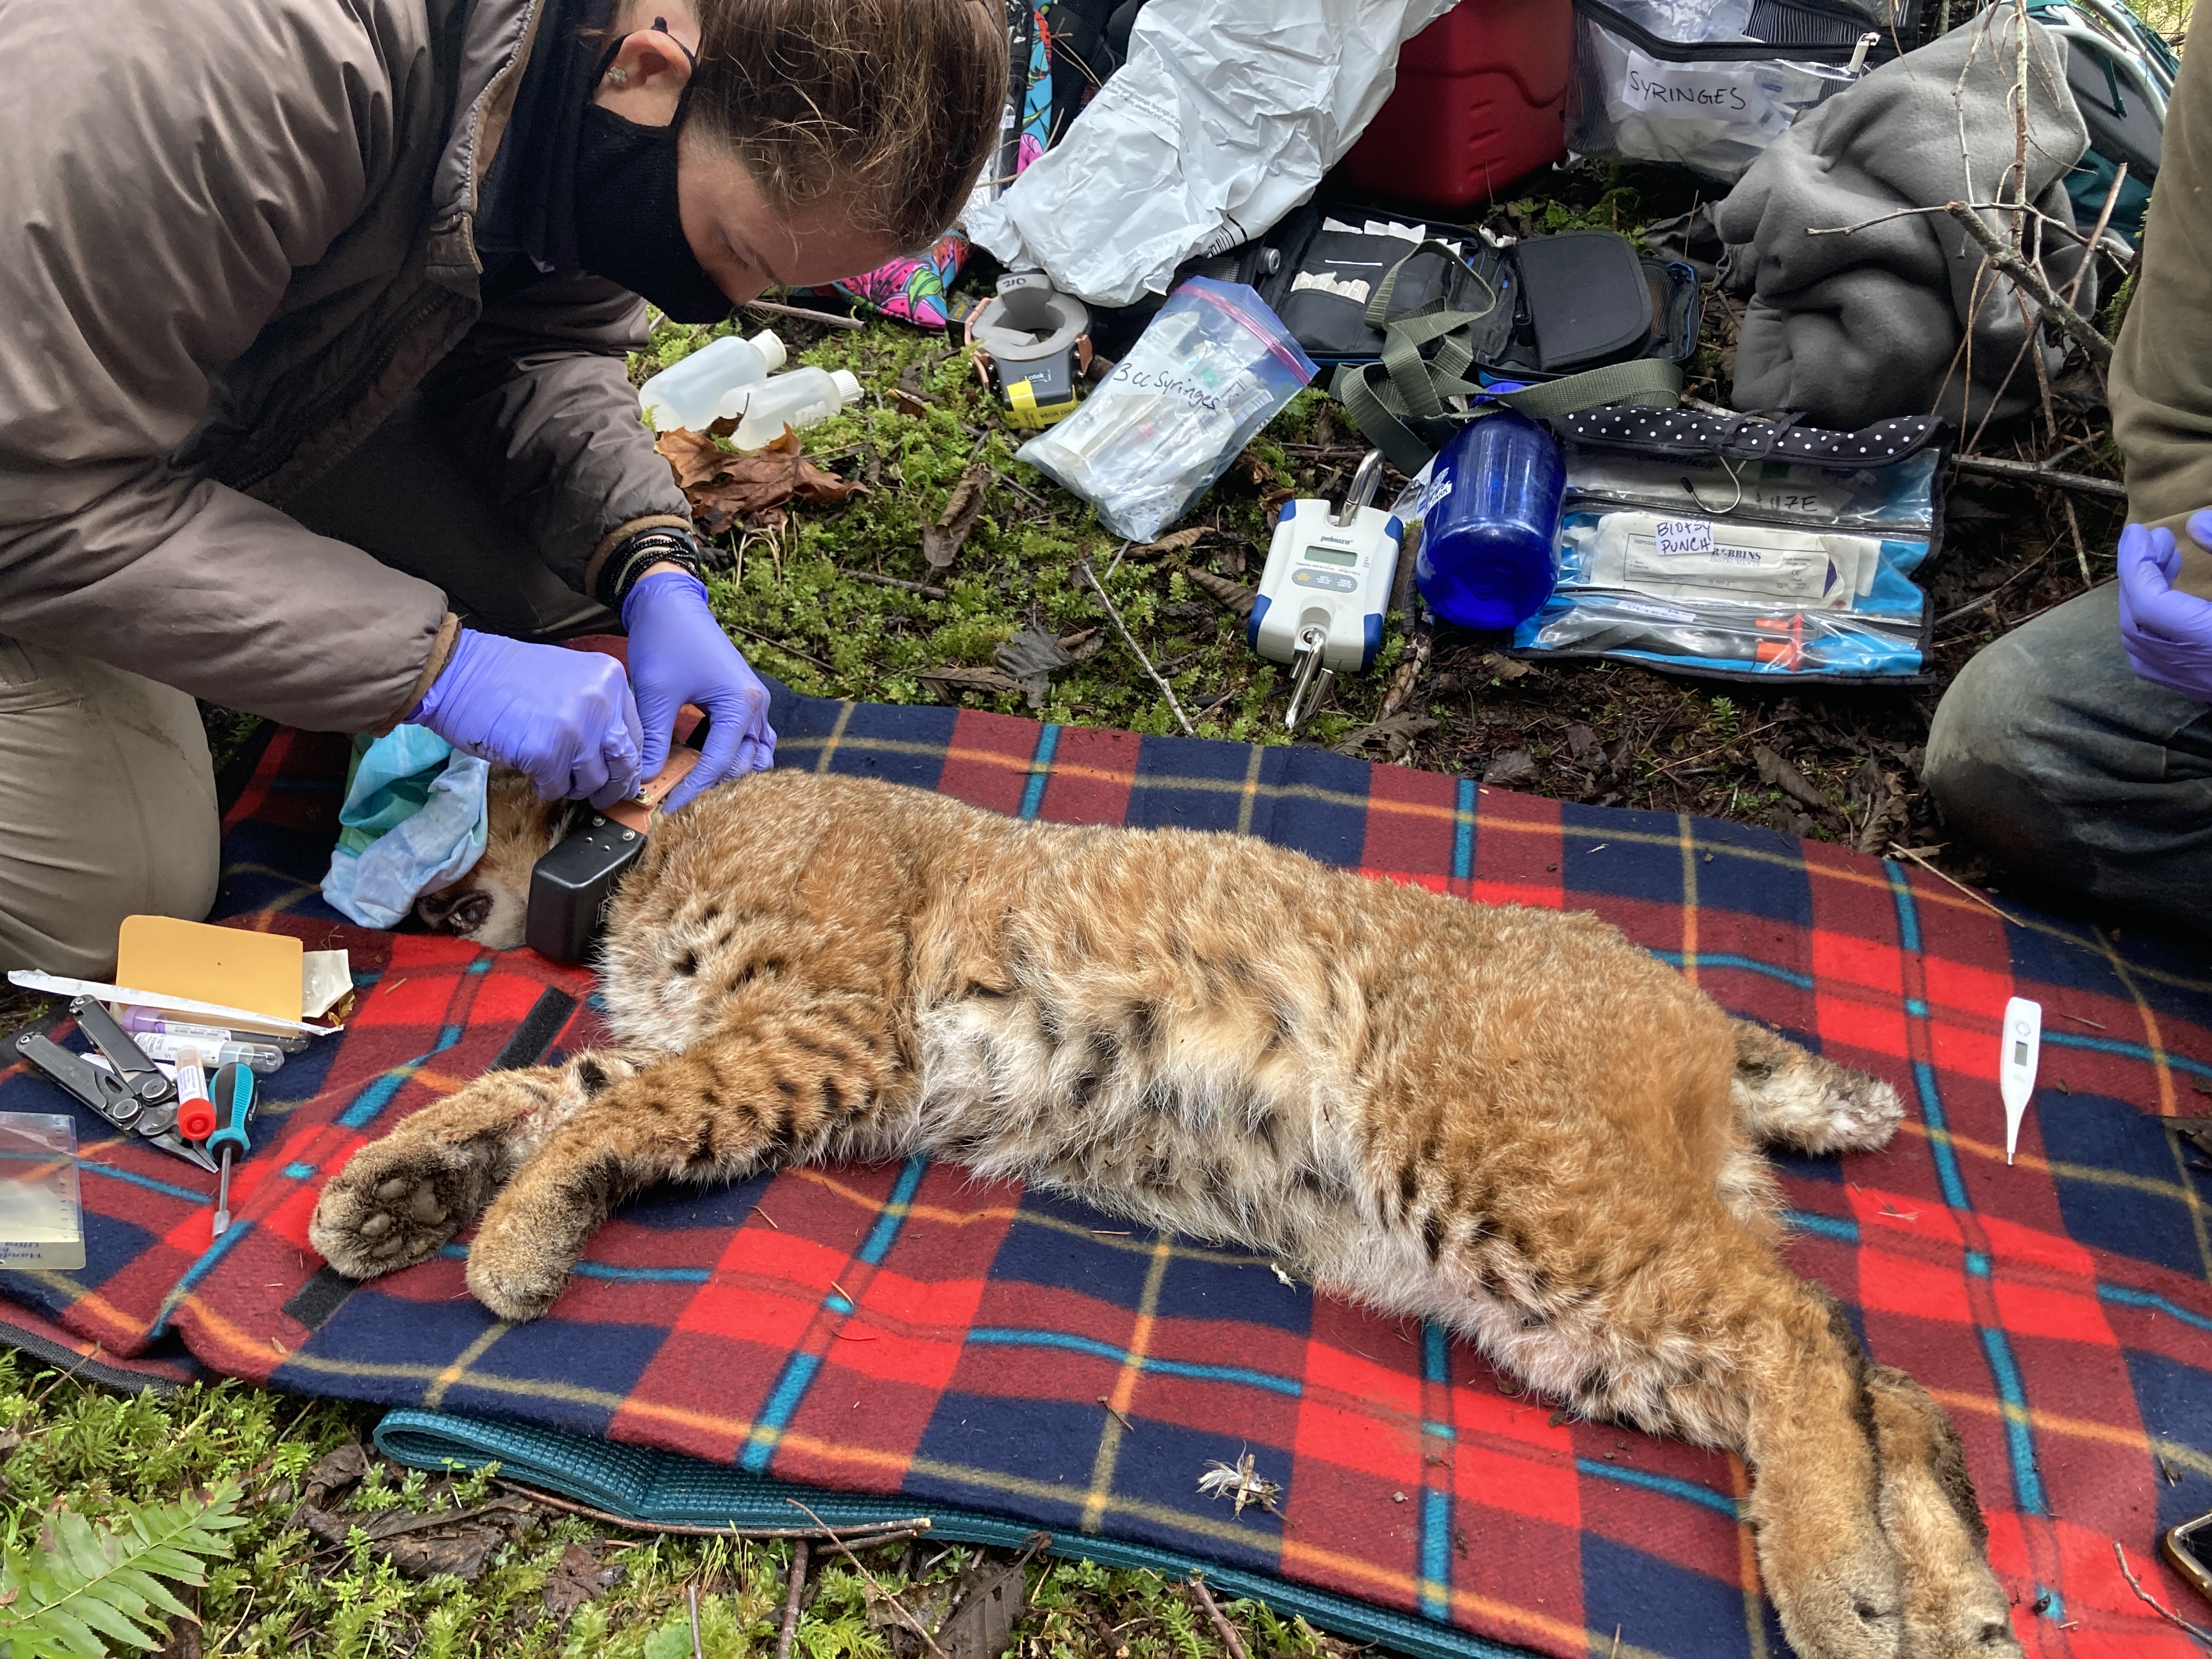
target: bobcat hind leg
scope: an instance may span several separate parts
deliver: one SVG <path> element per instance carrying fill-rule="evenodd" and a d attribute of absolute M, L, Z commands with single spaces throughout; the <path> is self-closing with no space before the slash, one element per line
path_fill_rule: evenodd
<path fill-rule="evenodd" d="M 617 1076 L 627 1077 L 641 1067 L 639 1060 L 602 1052 L 580 1055 L 562 1066 L 495 1071 L 405 1120 L 389 1134 L 362 1147 L 325 1186 L 310 1224 L 309 1242 L 338 1273 L 364 1279 L 412 1265 L 432 1255 L 472 1219 L 489 1195 L 583 1103 Z"/>
<path fill-rule="evenodd" d="M 1733 1020 L 1737 1056 L 1730 1097 L 1739 1123 L 1753 1141 L 1809 1154 L 1871 1150 L 1885 1146 L 1905 1115 L 1902 1103 L 1892 1085 L 1816 1055 L 1753 1021 Z"/>

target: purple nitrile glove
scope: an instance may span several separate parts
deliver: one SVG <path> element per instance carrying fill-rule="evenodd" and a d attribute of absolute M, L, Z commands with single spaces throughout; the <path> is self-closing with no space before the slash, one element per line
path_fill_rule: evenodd
<path fill-rule="evenodd" d="M 445 667 L 406 721 L 423 726 L 467 754 L 526 772 L 540 796 L 550 800 L 586 798 L 602 807 L 635 793 L 641 781 L 640 719 L 620 664 L 603 653 L 526 643 L 463 628 Z"/>
<path fill-rule="evenodd" d="M 2171 531 L 2130 524 L 2124 529 L 2118 546 L 2120 632 L 2131 666 L 2139 677 L 2201 702 L 2212 702 L 2212 603 L 2172 587 L 2180 566 L 2179 552 Z M 2212 544 L 2212 512 L 2200 512 L 2189 520 L 2188 532 L 2201 545 Z"/>
<path fill-rule="evenodd" d="M 668 796 L 664 809 L 674 811 L 714 784 L 771 766 L 777 736 L 767 722 L 769 695 L 710 611 L 705 585 L 688 570 L 657 570 L 636 583 L 623 604 L 622 617 L 629 640 L 629 668 L 644 736 L 643 776 L 657 776 L 668 758 L 677 714 L 687 701 L 704 709 L 712 720 L 700 762 Z"/>

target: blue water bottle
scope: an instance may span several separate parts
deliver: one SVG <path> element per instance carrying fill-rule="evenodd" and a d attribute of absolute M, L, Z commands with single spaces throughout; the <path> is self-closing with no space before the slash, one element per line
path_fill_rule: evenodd
<path fill-rule="evenodd" d="M 1512 628 L 1535 612 L 1551 593 L 1555 580 L 1554 549 L 1561 520 L 1565 468 L 1556 444 L 1543 426 L 1512 410 L 1502 408 L 1464 427 L 1436 458 L 1416 562 L 1416 580 L 1423 598 L 1439 619 L 1469 629 L 1493 630 Z"/>

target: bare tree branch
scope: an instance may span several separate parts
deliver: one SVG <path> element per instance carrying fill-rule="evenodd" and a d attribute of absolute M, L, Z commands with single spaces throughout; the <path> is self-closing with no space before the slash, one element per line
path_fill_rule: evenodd
<path fill-rule="evenodd" d="M 2100 367 L 2109 367 L 2112 358 L 2112 345 L 2099 331 L 2053 292 L 2045 276 L 2002 240 L 1966 204 L 1954 201 L 1945 208 L 1984 250 L 1989 263 L 2007 275 L 2054 322 L 2075 340 Z"/>

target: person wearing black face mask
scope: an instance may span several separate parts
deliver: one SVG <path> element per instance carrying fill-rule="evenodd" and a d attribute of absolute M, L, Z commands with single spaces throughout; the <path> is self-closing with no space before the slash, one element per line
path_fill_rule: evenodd
<path fill-rule="evenodd" d="M 994 144 L 1007 72 L 1002 17 L 986 0 L 175 0 L 153 19 L 131 0 L 79 0 L 64 30 L 45 7 L 0 7 L 0 964 L 99 976 L 126 912 L 203 915 L 215 893 L 215 791 L 194 697 L 313 729 L 378 732 L 409 719 L 531 775 L 546 795 L 611 800 L 658 768 L 683 702 L 715 713 L 698 787 L 769 763 L 765 692 L 708 610 L 685 501 L 641 422 L 624 355 L 645 343 L 647 300 L 681 321 L 714 321 L 767 288 L 848 276 L 927 240 L 955 216 Z M 539 642 L 622 625 L 629 665 Z M 80 47 L 103 42 L 95 75 Z"/>

